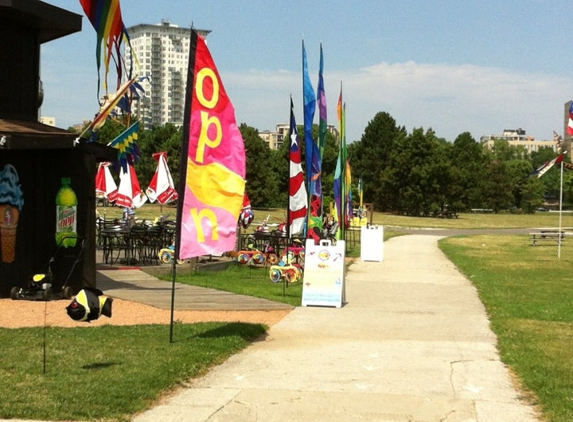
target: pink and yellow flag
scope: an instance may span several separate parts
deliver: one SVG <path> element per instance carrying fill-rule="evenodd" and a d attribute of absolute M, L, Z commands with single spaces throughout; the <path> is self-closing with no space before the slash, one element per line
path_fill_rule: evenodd
<path fill-rule="evenodd" d="M 246 163 L 243 139 L 237 126 L 233 107 L 226 93 L 212 57 L 204 41 L 196 32 L 192 29 L 187 86 L 187 95 L 182 146 L 179 190 L 180 194 L 177 222 L 176 251 L 179 260 L 205 255 L 222 253 L 235 249 L 237 220 L 241 210 L 244 196 Z"/>

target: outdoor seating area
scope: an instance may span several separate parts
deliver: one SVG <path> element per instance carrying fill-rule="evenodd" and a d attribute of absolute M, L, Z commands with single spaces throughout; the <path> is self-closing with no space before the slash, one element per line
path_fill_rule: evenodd
<path fill-rule="evenodd" d="M 97 223 L 97 247 L 103 251 L 103 263 L 111 265 L 154 265 L 159 264 L 159 250 L 168 247 L 173 243 L 175 234 L 175 222 L 167 221 L 157 224 L 150 225 L 144 222 L 131 225 L 122 220 L 111 220 L 99 219 Z"/>

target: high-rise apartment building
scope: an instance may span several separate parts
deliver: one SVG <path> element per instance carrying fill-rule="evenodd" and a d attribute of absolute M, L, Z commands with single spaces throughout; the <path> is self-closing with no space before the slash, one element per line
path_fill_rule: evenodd
<path fill-rule="evenodd" d="M 142 24 L 127 28 L 134 54 L 139 64 L 139 76 L 149 76 L 140 83 L 145 91 L 144 97 L 132 102 L 133 113 L 138 116 L 146 130 L 167 123 L 182 125 L 184 118 L 185 97 L 190 43 L 190 28 L 182 28 L 172 24 L 167 20 L 163 20 L 159 25 Z M 202 37 L 206 37 L 211 31 L 206 30 L 197 30 Z M 132 60 L 129 50 L 127 54 L 128 63 Z M 134 63 L 134 70 L 138 65 Z"/>

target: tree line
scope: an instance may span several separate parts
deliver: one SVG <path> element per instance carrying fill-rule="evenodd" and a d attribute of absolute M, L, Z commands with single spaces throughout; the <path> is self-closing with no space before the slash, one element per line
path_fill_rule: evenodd
<path fill-rule="evenodd" d="M 523 146 L 512 146 L 505 140 L 495 140 L 493 150 L 486 149 L 467 132 L 461 134 L 452 142 L 438 137 L 432 129 L 415 128 L 410 133 L 386 112 L 378 112 L 367 125 L 360 139 L 347 145 L 352 175 L 352 192 L 356 207 L 358 195 L 357 188 L 358 179 L 362 178 L 364 202 L 373 204 L 374 210 L 414 216 L 426 216 L 437 215 L 447 210 L 452 213 L 465 212 L 475 208 L 528 213 L 534 212 L 548 200 L 559 200 L 561 188 L 559 166 L 553 168 L 540 178 L 530 175 L 533 170 L 556 157 L 557 153 L 546 147 L 529 154 Z M 253 207 L 275 207 L 286 208 L 288 203 L 288 153 L 290 141 L 287 137 L 278 150 L 271 150 L 260 137 L 257 129 L 242 123 L 239 128 L 245 144 L 246 158 L 246 190 Z M 182 128 L 167 124 L 148 130 L 140 130 L 138 140 L 140 155 L 134 165 L 143 190 L 152 178 L 156 166 L 151 154 L 161 151 L 167 151 L 169 167 L 176 185 L 179 181 L 180 153 Z M 322 162 L 323 205 L 332 201 L 332 188 L 338 153 L 338 140 L 328 132 Z M 111 120 L 100 130 L 98 142 L 108 143 L 122 132 L 126 126 Z M 569 206 L 573 191 L 572 174 L 567 171 L 564 176 L 563 191 L 564 205 Z M 299 128 L 300 143 L 304 161 L 304 131 Z M 318 136 L 318 126 L 313 127 L 314 136 Z"/>

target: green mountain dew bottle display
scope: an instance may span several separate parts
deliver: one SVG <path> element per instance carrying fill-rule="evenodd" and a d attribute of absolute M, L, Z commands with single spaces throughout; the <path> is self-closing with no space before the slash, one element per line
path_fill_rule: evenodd
<path fill-rule="evenodd" d="M 77 240 L 77 234 L 76 230 L 77 226 L 77 197 L 70 185 L 70 178 L 61 178 L 61 186 L 56 196 L 56 228 L 55 239 L 58 246 L 66 247 L 75 247 Z"/>

